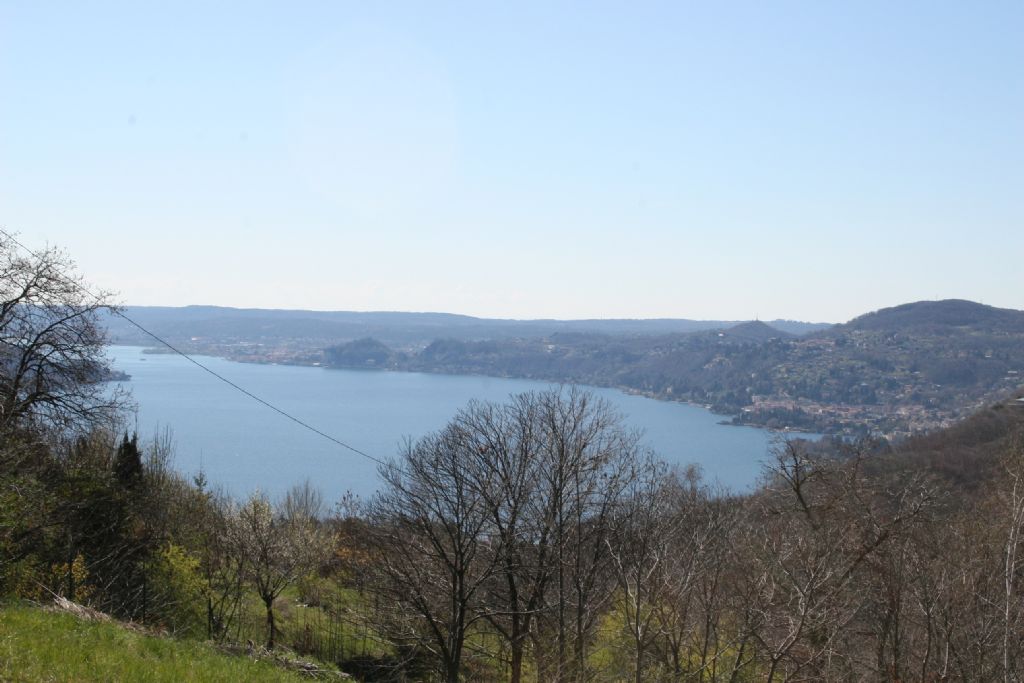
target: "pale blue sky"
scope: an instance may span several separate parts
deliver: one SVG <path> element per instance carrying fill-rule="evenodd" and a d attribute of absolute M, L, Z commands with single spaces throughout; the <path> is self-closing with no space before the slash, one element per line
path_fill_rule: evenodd
<path fill-rule="evenodd" d="M 0 226 L 19 231 L 27 244 L 66 246 L 89 278 L 133 304 L 190 304 L 361 310 L 436 310 L 501 317 L 638 317 L 847 319 L 859 313 L 912 300 L 953 297 L 1024 309 L 1024 2 L 437 3 L 343 2 L 60 3 L 0 1 Z"/>

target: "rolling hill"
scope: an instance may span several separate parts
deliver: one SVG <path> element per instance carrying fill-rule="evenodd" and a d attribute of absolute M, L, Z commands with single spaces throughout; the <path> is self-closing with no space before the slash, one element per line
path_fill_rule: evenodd
<path fill-rule="evenodd" d="M 913 303 L 873 312 L 846 323 L 797 337 L 759 321 L 685 334 L 617 336 L 594 334 L 553 334 L 546 337 L 476 341 L 440 338 L 419 351 L 402 352 L 368 340 L 328 347 L 322 356 L 325 364 L 337 367 L 371 367 L 432 372 L 518 377 L 624 388 L 662 399 L 687 400 L 709 405 L 739 423 L 837 433 L 871 432 L 903 436 L 943 426 L 1016 390 L 1024 380 L 1024 312 L 990 307 L 960 300 Z M 373 348 L 373 358 L 360 356 L 360 348 Z"/>

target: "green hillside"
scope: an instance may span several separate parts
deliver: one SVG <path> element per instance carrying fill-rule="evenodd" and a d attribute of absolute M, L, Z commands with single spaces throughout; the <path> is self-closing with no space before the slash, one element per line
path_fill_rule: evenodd
<path fill-rule="evenodd" d="M 162 681 L 177 683 L 183 681 L 293 681 L 309 679 L 266 662 L 255 661 L 247 657 L 224 654 L 208 644 L 142 634 L 114 622 L 87 621 L 71 614 L 55 612 L 24 605 L 5 605 L 0 608 L 0 681 L 91 681 L 107 683 L 113 681 Z"/>

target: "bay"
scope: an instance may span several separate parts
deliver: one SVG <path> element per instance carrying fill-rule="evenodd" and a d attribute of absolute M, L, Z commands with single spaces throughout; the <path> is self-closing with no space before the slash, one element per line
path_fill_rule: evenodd
<path fill-rule="evenodd" d="M 348 490 L 365 499 L 379 487 L 377 464 L 333 443 L 260 404 L 176 354 L 144 354 L 141 347 L 113 346 L 107 350 L 115 368 L 131 375 L 126 383 L 136 405 L 135 427 L 143 439 L 170 428 L 175 446 L 174 466 L 188 476 L 203 471 L 208 480 L 239 497 L 258 489 L 275 497 L 306 478 L 322 490 L 328 502 L 336 500 Z M 362 451 L 385 460 L 396 456 L 405 438 L 417 438 L 442 427 L 471 399 L 502 402 L 515 393 L 549 389 L 551 383 L 489 377 L 330 369 L 315 367 L 240 363 L 212 357 L 196 357 L 207 367 L 247 390 L 322 431 Z M 670 463 L 699 465 L 706 479 L 736 492 L 750 488 L 757 479 L 776 435 L 766 430 L 718 424 L 723 418 L 695 405 L 662 401 L 597 387 L 591 391 L 610 402 L 621 413 L 627 425 L 642 430 L 644 442 Z"/>

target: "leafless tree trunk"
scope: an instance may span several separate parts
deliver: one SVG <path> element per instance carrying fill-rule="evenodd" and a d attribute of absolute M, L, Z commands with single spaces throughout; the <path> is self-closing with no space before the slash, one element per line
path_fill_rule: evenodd
<path fill-rule="evenodd" d="M 263 602 L 266 610 L 267 632 L 267 649 L 273 649 L 276 643 L 277 631 L 273 602 L 283 590 L 303 575 L 312 571 L 322 562 L 329 547 L 329 542 L 320 526 L 319 518 L 322 512 L 322 498 L 307 482 L 292 488 L 283 502 L 276 506 L 258 491 L 234 512 L 230 528 L 233 545 L 243 560 L 246 574 Z"/>
<path fill-rule="evenodd" d="M 548 561 L 550 528 L 534 503 L 540 478 L 541 450 L 538 435 L 536 396 L 531 393 L 513 396 L 509 404 L 472 403 L 456 417 L 453 424 L 467 441 L 488 516 L 488 526 L 497 538 L 498 560 L 494 578 L 487 585 L 486 597 L 488 620 L 509 646 L 510 682 L 518 683 L 522 680 L 524 659 L 529 636 L 536 613 L 542 606 L 550 570 Z"/>
<path fill-rule="evenodd" d="M 552 680 L 586 680 L 587 674 L 586 658 L 593 630 L 614 589 L 606 546 L 609 519 L 624 489 L 635 475 L 639 436 L 623 428 L 621 419 L 607 403 L 578 388 L 563 391 L 553 391 L 538 395 L 543 448 L 543 474 L 539 495 L 547 509 L 546 516 L 552 526 L 554 593 L 549 595 L 555 615 L 554 629 L 557 652 Z"/>
<path fill-rule="evenodd" d="M 85 281 L 75 275 L 72 259 L 58 249 L 46 248 L 34 254 L 23 254 L 10 238 L 0 234 L 0 444 L 4 444 L 22 427 L 44 427 L 68 433 L 111 422 L 125 402 L 122 396 L 103 387 L 108 367 L 104 354 L 106 333 L 101 321 L 101 312 L 114 306 L 108 293 L 90 294 Z"/>
<path fill-rule="evenodd" d="M 480 602 L 484 584 L 492 578 L 501 553 L 500 538 L 488 535 L 489 513 L 471 454 L 466 451 L 471 445 L 458 430 L 452 427 L 407 446 L 400 460 L 380 469 L 385 485 L 372 504 L 373 535 L 379 574 L 374 586 L 393 606 L 379 625 L 396 642 L 422 648 L 435 655 L 445 682 L 458 683 L 463 669 L 466 639 L 475 623 L 487 615 Z"/>
<path fill-rule="evenodd" d="M 678 502 L 677 489 L 679 484 L 663 465 L 651 461 L 628 487 L 610 522 L 611 528 L 606 543 L 618 590 L 623 621 L 633 644 L 633 678 L 636 683 L 643 683 L 645 657 L 655 638 L 659 637 L 658 606 L 668 598 L 666 576 L 683 522 L 674 506 Z"/>
<path fill-rule="evenodd" d="M 848 660 L 836 650 L 837 636 L 856 618 L 866 597 L 855 589 L 855 581 L 869 559 L 874 556 L 930 504 L 931 491 L 914 481 L 895 494 L 879 493 L 864 479 L 857 454 L 843 461 L 810 457 L 799 443 L 787 442 L 779 448 L 766 492 L 755 498 L 753 523 L 758 573 L 754 575 L 749 597 L 756 611 L 752 632 L 767 660 L 767 681 L 812 675 L 828 678 L 832 667 Z"/>
<path fill-rule="evenodd" d="M 1006 512 L 1006 536 L 1003 567 L 1004 594 L 1002 640 L 1002 671 L 1004 683 L 1010 683 L 1018 680 L 1017 659 L 1019 655 L 1021 635 L 1021 622 L 1023 609 L 1017 594 L 1017 582 L 1022 566 L 1020 555 L 1021 546 L 1024 539 L 1024 435 L 1018 434 L 1011 444 L 1006 460 L 1006 467 L 1008 491 L 1003 495 Z"/>

